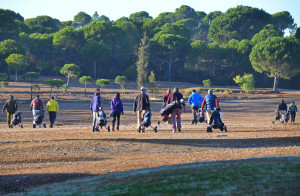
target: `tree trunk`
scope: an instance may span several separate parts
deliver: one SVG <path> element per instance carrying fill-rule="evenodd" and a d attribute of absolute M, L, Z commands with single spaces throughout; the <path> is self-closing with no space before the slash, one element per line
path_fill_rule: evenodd
<path fill-rule="evenodd" d="M 16 69 L 15 76 L 15 82 L 18 82 L 17 77 L 17 71 Z"/>
<path fill-rule="evenodd" d="M 52 90 L 52 86 L 50 92 L 50 97 L 49 97 L 51 100 Z"/>
<path fill-rule="evenodd" d="M 10 68 L 8 67 L 7 73 L 8 77 L 7 80 L 10 81 Z"/>
<path fill-rule="evenodd" d="M 85 82 L 85 87 L 84 96 L 86 96 L 86 84 Z"/>
<path fill-rule="evenodd" d="M 57 86 L 57 90 L 56 99 L 58 96 L 58 88 Z"/>
<path fill-rule="evenodd" d="M 69 86 L 69 79 L 70 77 L 68 75 L 67 80 L 67 86 Z"/>
<path fill-rule="evenodd" d="M 96 60 L 94 60 L 94 79 L 96 79 Z"/>
<path fill-rule="evenodd" d="M 274 76 L 274 80 L 273 89 L 274 92 L 277 92 L 278 82 L 279 84 L 279 78 L 276 76 Z"/>

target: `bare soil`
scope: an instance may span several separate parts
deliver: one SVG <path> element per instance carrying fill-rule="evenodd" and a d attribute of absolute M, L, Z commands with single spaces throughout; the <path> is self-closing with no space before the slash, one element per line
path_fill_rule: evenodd
<path fill-rule="evenodd" d="M 60 107 L 55 128 L 32 128 L 32 116 L 29 110 L 30 100 L 29 83 L 10 83 L 10 88 L 5 90 L 1 100 L 1 106 L 9 94 L 14 94 L 19 104 L 19 110 L 23 112 L 23 118 L 24 128 L 16 127 L 8 129 L 6 123 L 6 115 L 0 115 L 0 194 L 5 192 L 5 187 L 23 187 L 27 189 L 43 184 L 62 181 L 83 176 L 96 175 L 129 170 L 179 164 L 210 161 L 227 160 L 267 157 L 300 156 L 300 123 L 290 124 L 272 123 L 277 106 L 283 98 L 289 104 L 292 100 L 300 104 L 300 92 L 294 91 L 284 91 L 279 94 L 261 93 L 252 94 L 249 99 L 239 94 L 229 95 L 218 93 L 224 122 L 228 128 L 228 133 L 213 129 L 213 133 L 207 133 L 205 124 L 191 125 L 191 111 L 188 105 L 188 111 L 182 115 L 182 132 L 173 134 L 171 125 L 163 124 L 158 126 L 158 134 L 150 128 L 146 129 L 146 133 L 138 133 L 136 129 L 136 116 L 132 111 L 133 100 L 138 92 L 135 88 L 133 83 L 128 85 L 126 93 L 121 96 L 125 110 L 125 115 L 121 117 L 121 126 L 119 131 L 109 132 L 104 128 L 99 132 L 91 132 L 91 117 L 89 107 L 91 97 L 96 86 L 89 86 L 87 98 L 83 94 L 84 89 L 78 84 L 74 82 L 68 94 L 59 93 L 58 100 Z M 119 91 L 119 87 L 113 84 L 103 90 L 102 101 L 105 111 L 109 114 L 110 107 L 109 103 L 114 94 Z M 149 93 L 152 98 L 152 125 L 157 127 L 157 122 L 160 118 L 159 111 L 162 105 L 160 97 L 154 98 L 153 94 Z M 45 104 L 49 97 L 49 88 L 42 85 L 40 95 Z M 166 83 L 161 83 L 161 96 L 170 85 Z M 194 87 L 189 84 L 175 84 L 181 87 Z M 45 121 L 48 126 L 48 114 L 45 115 Z M 110 125 L 112 120 L 109 116 L 108 120 Z"/>

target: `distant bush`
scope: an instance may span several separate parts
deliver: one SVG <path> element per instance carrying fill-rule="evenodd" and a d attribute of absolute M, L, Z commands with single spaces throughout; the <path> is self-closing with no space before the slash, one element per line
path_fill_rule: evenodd
<path fill-rule="evenodd" d="M 254 80 L 253 74 L 249 74 L 243 73 L 245 74 L 241 77 L 242 76 L 238 75 L 234 78 L 233 79 L 237 85 L 238 83 L 239 85 L 245 92 L 249 93 L 253 92 L 254 88 L 255 81 Z"/>
<path fill-rule="evenodd" d="M 206 79 L 208 80 L 203 80 L 202 82 L 204 86 L 204 88 L 209 88 L 210 87 L 212 83 L 211 83 L 210 79 Z"/>

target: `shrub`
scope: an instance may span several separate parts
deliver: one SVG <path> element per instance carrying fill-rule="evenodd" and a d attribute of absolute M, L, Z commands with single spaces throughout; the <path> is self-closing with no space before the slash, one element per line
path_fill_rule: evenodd
<path fill-rule="evenodd" d="M 210 87 L 212 83 L 211 83 L 210 79 L 206 79 L 208 80 L 203 80 L 202 82 L 204 86 L 204 88 L 209 88 Z"/>
<path fill-rule="evenodd" d="M 254 88 L 255 81 L 254 80 L 253 74 L 249 74 L 243 73 L 245 74 L 241 77 L 242 76 L 238 75 L 234 78 L 233 79 L 237 85 L 238 83 L 239 85 L 245 92 L 249 93 L 253 92 Z"/>

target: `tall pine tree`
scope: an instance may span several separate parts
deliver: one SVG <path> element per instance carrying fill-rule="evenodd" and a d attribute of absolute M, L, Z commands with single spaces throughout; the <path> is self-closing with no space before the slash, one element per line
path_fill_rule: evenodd
<path fill-rule="evenodd" d="M 146 32 L 145 32 L 143 37 L 141 40 L 140 46 L 138 50 L 138 54 L 137 69 L 137 82 L 139 87 L 143 86 L 147 83 L 148 77 L 148 72 L 149 72 L 148 68 L 150 57 L 149 47 L 148 43 L 149 39 L 146 34 Z"/>

